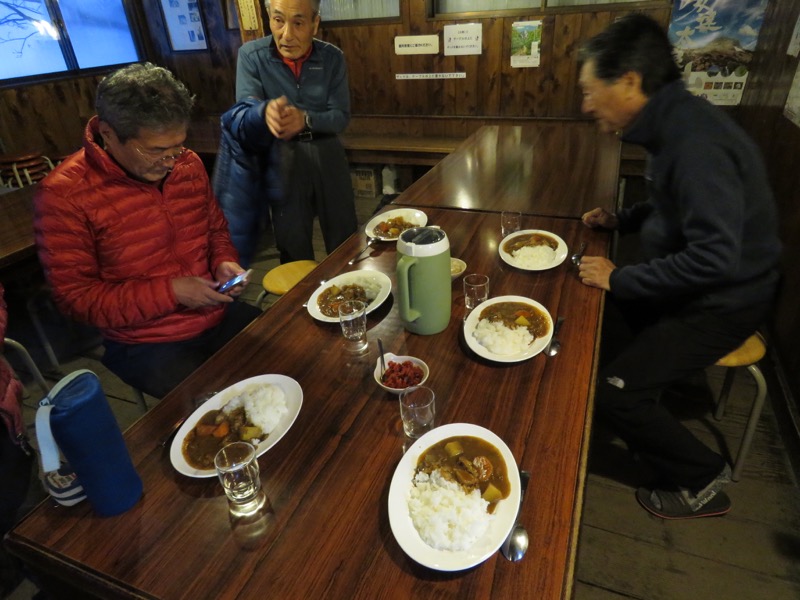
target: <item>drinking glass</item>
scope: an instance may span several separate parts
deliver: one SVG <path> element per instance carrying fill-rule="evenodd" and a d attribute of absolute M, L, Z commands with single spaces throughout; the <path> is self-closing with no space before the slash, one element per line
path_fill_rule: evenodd
<path fill-rule="evenodd" d="M 409 387 L 401 393 L 399 398 L 401 418 L 405 435 L 410 438 L 415 439 L 433 429 L 435 413 L 435 395 L 432 389 L 425 386 Z"/>
<path fill-rule="evenodd" d="M 488 299 L 489 295 L 489 277 L 481 274 L 469 274 L 464 279 L 464 295 L 466 308 L 470 310 L 474 309 L 480 303 Z"/>
<path fill-rule="evenodd" d="M 260 473 L 255 447 L 247 442 L 235 442 L 223 447 L 215 456 L 215 465 L 218 476 L 228 500 L 230 512 L 237 516 L 246 516 L 257 512 L 265 503 L 266 497 L 261 488 Z"/>
<path fill-rule="evenodd" d="M 516 211 L 501 211 L 501 229 L 502 237 L 504 238 L 511 234 L 521 230 L 521 213 Z"/>
<path fill-rule="evenodd" d="M 345 339 L 345 346 L 348 351 L 356 353 L 360 353 L 367 349 L 367 340 L 366 303 L 359 300 L 351 300 L 343 302 L 339 306 L 339 318 L 343 335 Z"/>

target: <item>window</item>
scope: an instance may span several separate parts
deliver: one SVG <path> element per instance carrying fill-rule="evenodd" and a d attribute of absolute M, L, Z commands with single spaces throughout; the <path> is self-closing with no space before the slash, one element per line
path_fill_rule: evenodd
<path fill-rule="evenodd" d="M 0 0 L 0 80 L 73 71 L 134 62 L 140 59 L 131 31 L 123 0 Z"/>
<path fill-rule="evenodd" d="M 323 21 L 333 21 L 400 17 L 400 0 L 330 0 L 321 3 L 320 10 L 320 15 Z"/>

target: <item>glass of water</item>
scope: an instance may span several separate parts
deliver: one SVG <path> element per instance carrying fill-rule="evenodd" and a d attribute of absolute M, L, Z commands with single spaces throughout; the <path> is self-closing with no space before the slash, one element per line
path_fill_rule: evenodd
<path fill-rule="evenodd" d="M 482 302 L 488 299 L 489 295 L 489 277 L 481 274 L 470 274 L 465 277 L 463 282 L 464 288 L 464 295 L 466 308 L 470 311 Z"/>
<path fill-rule="evenodd" d="M 266 497 L 261 488 L 260 473 L 255 447 L 247 442 L 235 442 L 223 447 L 215 456 L 215 467 L 220 481 L 227 497 L 231 513 L 237 516 L 246 516 L 257 512 L 265 503 Z"/>
<path fill-rule="evenodd" d="M 367 304 L 359 300 L 350 300 L 341 303 L 338 308 L 340 324 L 345 341 L 345 346 L 348 351 L 355 353 L 361 353 L 367 349 L 367 327 L 366 312 Z"/>

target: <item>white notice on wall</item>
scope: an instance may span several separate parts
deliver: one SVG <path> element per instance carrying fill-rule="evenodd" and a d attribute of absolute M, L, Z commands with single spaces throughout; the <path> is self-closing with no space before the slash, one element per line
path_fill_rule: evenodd
<path fill-rule="evenodd" d="M 451 73 L 400 73 L 396 74 L 396 80 L 411 80 L 434 79 L 462 79 L 466 78 L 466 72 L 453 72 Z"/>
<path fill-rule="evenodd" d="M 400 55 L 427 54 L 438 54 L 439 50 L 439 39 L 438 35 L 420 35 L 418 36 L 397 36 L 394 38 L 395 42 L 395 54 Z"/>
<path fill-rule="evenodd" d="M 518 22 L 512 23 L 511 40 L 511 55 L 510 59 L 512 68 L 538 67 L 540 63 L 540 53 L 539 46 L 541 41 L 542 27 L 542 21 L 534 21 Z"/>
<path fill-rule="evenodd" d="M 800 63 L 798 67 L 791 85 L 784 110 L 784 115 L 797 126 L 800 127 Z"/>
<path fill-rule="evenodd" d="M 259 29 L 256 11 L 260 9 L 258 2 L 254 2 L 253 0 L 237 0 L 237 4 L 239 11 L 239 20 L 241 29 L 248 31 L 255 31 Z"/>
<path fill-rule="evenodd" d="M 476 23 L 472 24 L 444 25 L 444 53 L 446 56 L 453 55 L 479 55 L 482 51 L 482 25 Z"/>

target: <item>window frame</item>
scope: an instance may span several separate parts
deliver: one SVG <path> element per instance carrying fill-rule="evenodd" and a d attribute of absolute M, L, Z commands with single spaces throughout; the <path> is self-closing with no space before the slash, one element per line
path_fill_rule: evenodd
<path fill-rule="evenodd" d="M 147 60 L 144 43 L 140 31 L 139 22 L 133 0 L 120 0 L 129 24 L 132 39 L 139 58 L 133 61 L 81 69 L 79 65 L 70 40 L 70 36 L 63 19 L 59 0 L 43 0 L 53 24 L 59 32 L 60 37 L 59 42 L 66 65 L 66 70 L 50 73 L 44 73 L 0 80 L 0 89 L 6 89 L 44 83 L 51 83 L 71 79 L 77 77 L 89 77 L 111 72 L 126 65 Z"/>

